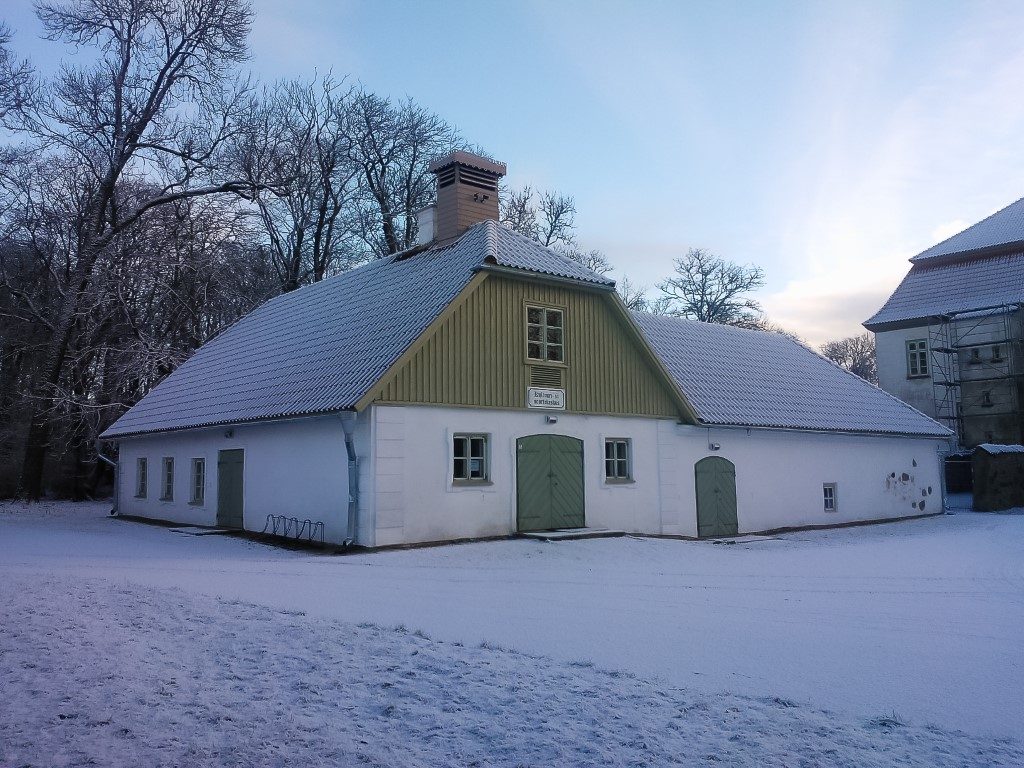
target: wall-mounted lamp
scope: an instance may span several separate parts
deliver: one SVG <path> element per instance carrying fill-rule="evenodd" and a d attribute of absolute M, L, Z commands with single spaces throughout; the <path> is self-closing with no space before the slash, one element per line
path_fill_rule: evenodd
<path fill-rule="evenodd" d="M 229 429 L 225 431 L 224 436 L 225 438 L 230 439 L 234 437 L 234 431 L 233 429 Z"/>
<path fill-rule="evenodd" d="M 559 421 L 557 415 L 550 414 L 546 416 L 546 423 L 551 424 L 555 424 Z"/>
<path fill-rule="evenodd" d="M 475 202 L 483 202 L 489 199 L 490 196 L 487 194 L 479 193 L 475 193 L 473 197 Z"/>
<path fill-rule="evenodd" d="M 708 449 L 712 451 L 716 451 L 720 450 L 721 447 L 719 443 L 709 443 L 708 445 Z"/>

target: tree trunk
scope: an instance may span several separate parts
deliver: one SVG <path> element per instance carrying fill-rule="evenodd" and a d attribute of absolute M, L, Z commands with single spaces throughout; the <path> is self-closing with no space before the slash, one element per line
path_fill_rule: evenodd
<path fill-rule="evenodd" d="M 93 270 L 101 249 L 92 243 L 86 241 L 80 249 L 77 263 L 59 312 L 52 336 L 47 346 L 42 371 L 42 380 L 33 395 L 32 416 L 26 442 L 20 482 L 20 491 L 29 501 L 38 501 L 42 495 L 45 463 L 51 436 L 51 411 L 53 404 L 53 393 L 61 378 L 66 360 L 76 315 L 81 303 L 81 298 L 90 285 Z"/>

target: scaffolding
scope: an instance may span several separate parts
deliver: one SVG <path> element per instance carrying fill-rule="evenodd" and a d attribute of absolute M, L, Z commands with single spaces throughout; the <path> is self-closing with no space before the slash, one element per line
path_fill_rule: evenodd
<path fill-rule="evenodd" d="M 1019 413 L 1018 383 L 1024 375 L 1022 360 L 1022 334 L 1019 326 L 1021 303 L 1011 303 L 945 314 L 934 318 L 928 329 L 928 348 L 936 419 L 950 427 L 956 434 L 958 444 L 964 446 L 964 416 L 982 412 L 977 409 L 994 405 L 989 401 L 991 388 L 985 389 L 986 384 L 1008 383 L 1014 399 L 1014 410 Z M 964 383 L 969 384 L 971 394 L 965 403 Z"/>

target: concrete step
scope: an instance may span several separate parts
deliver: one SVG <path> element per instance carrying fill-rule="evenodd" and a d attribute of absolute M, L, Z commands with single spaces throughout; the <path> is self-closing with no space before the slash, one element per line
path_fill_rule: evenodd
<path fill-rule="evenodd" d="M 572 529 L 561 529 L 542 531 L 521 532 L 518 536 L 545 541 L 556 541 L 614 537 L 620 537 L 625 535 L 625 531 L 599 528 L 576 528 Z"/>

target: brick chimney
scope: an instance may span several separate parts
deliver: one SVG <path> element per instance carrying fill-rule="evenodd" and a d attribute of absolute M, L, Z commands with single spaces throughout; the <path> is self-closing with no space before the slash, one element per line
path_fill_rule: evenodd
<path fill-rule="evenodd" d="M 430 164 L 429 169 L 437 177 L 437 197 L 434 232 L 438 242 L 443 242 L 456 238 L 473 225 L 488 219 L 499 220 L 498 197 L 498 181 L 506 172 L 506 165 L 460 149 L 437 159 Z"/>

